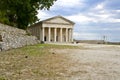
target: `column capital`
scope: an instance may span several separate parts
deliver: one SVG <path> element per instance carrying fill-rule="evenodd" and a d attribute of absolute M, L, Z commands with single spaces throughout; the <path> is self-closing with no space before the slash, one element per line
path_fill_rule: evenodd
<path fill-rule="evenodd" d="M 74 28 L 69 28 L 67 29 L 72 30 Z"/>

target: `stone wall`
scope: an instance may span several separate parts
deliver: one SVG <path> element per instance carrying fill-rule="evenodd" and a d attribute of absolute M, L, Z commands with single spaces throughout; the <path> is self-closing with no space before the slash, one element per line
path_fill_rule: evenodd
<path fill-rule="evenodd" d="M 27 35 L 26 31 L 24 30 L 23 30 L 16 28 L 6 25 L 0 23 L 0 37 L 1 35 L 0 39 L 1 37 L 0 42 L 0 52 L 2 50 L 6 50 L 14 48 L 23 47 L 23 46 L 37 44 L 39 42 L 35 36 L 31 36 Z"/>

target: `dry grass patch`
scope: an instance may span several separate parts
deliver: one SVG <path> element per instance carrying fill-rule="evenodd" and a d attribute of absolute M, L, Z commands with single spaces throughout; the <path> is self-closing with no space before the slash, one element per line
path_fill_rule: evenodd
<path fill-rule="evenodd" d="M 61 45 L 63 46 L 57 45 L 41 44 L 37 44 L 37 45 L 22 47 L 24 48 L 15 49 L 7 51 L 0 52 L 0 80 L 20 80 L 18 79 L 25 80 L 27 79 L 32 80 L 47 80 L 45 79 L 54 80 L 67 80 L 64 77 L 66 76 L 67 70 L 66 70 L 69 65 L 67 63 L 68 59 L 67 56 L 60 54 L 59 54 L 55 52 L 51 52 L 51 49 L 70 49 L 81 48 L 79 47 L 71 46 L 67 46 Z"/>

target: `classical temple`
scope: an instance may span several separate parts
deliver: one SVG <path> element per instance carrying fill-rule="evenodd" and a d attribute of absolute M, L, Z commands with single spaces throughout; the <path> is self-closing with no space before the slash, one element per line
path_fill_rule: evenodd
<path fill-rule="evenodd" d="M 73 40 L 73 28 L 75 23 L 61 16 L 57 16 L 50 18 L 39 22 L 29 27 L 28 29 L 31 34 L 37 37 L 40 41 L 49 42 L 72 42 Z"/>

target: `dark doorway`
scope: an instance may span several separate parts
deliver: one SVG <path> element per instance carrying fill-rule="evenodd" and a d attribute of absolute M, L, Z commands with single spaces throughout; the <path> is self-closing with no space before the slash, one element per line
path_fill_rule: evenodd
<path fill-rule="evenodd" d="M 66 36 L 64 34 L 64 43 L 66 40 Z"/>
<path fill-rule="evenodd" d="M 56 40 L 58 43 L 58 36 L 56 36 Z"/>
<path fill-rule="evenodd" d="M 47 41 L 46 35 L 44 38 L 44 41 Z"/>

